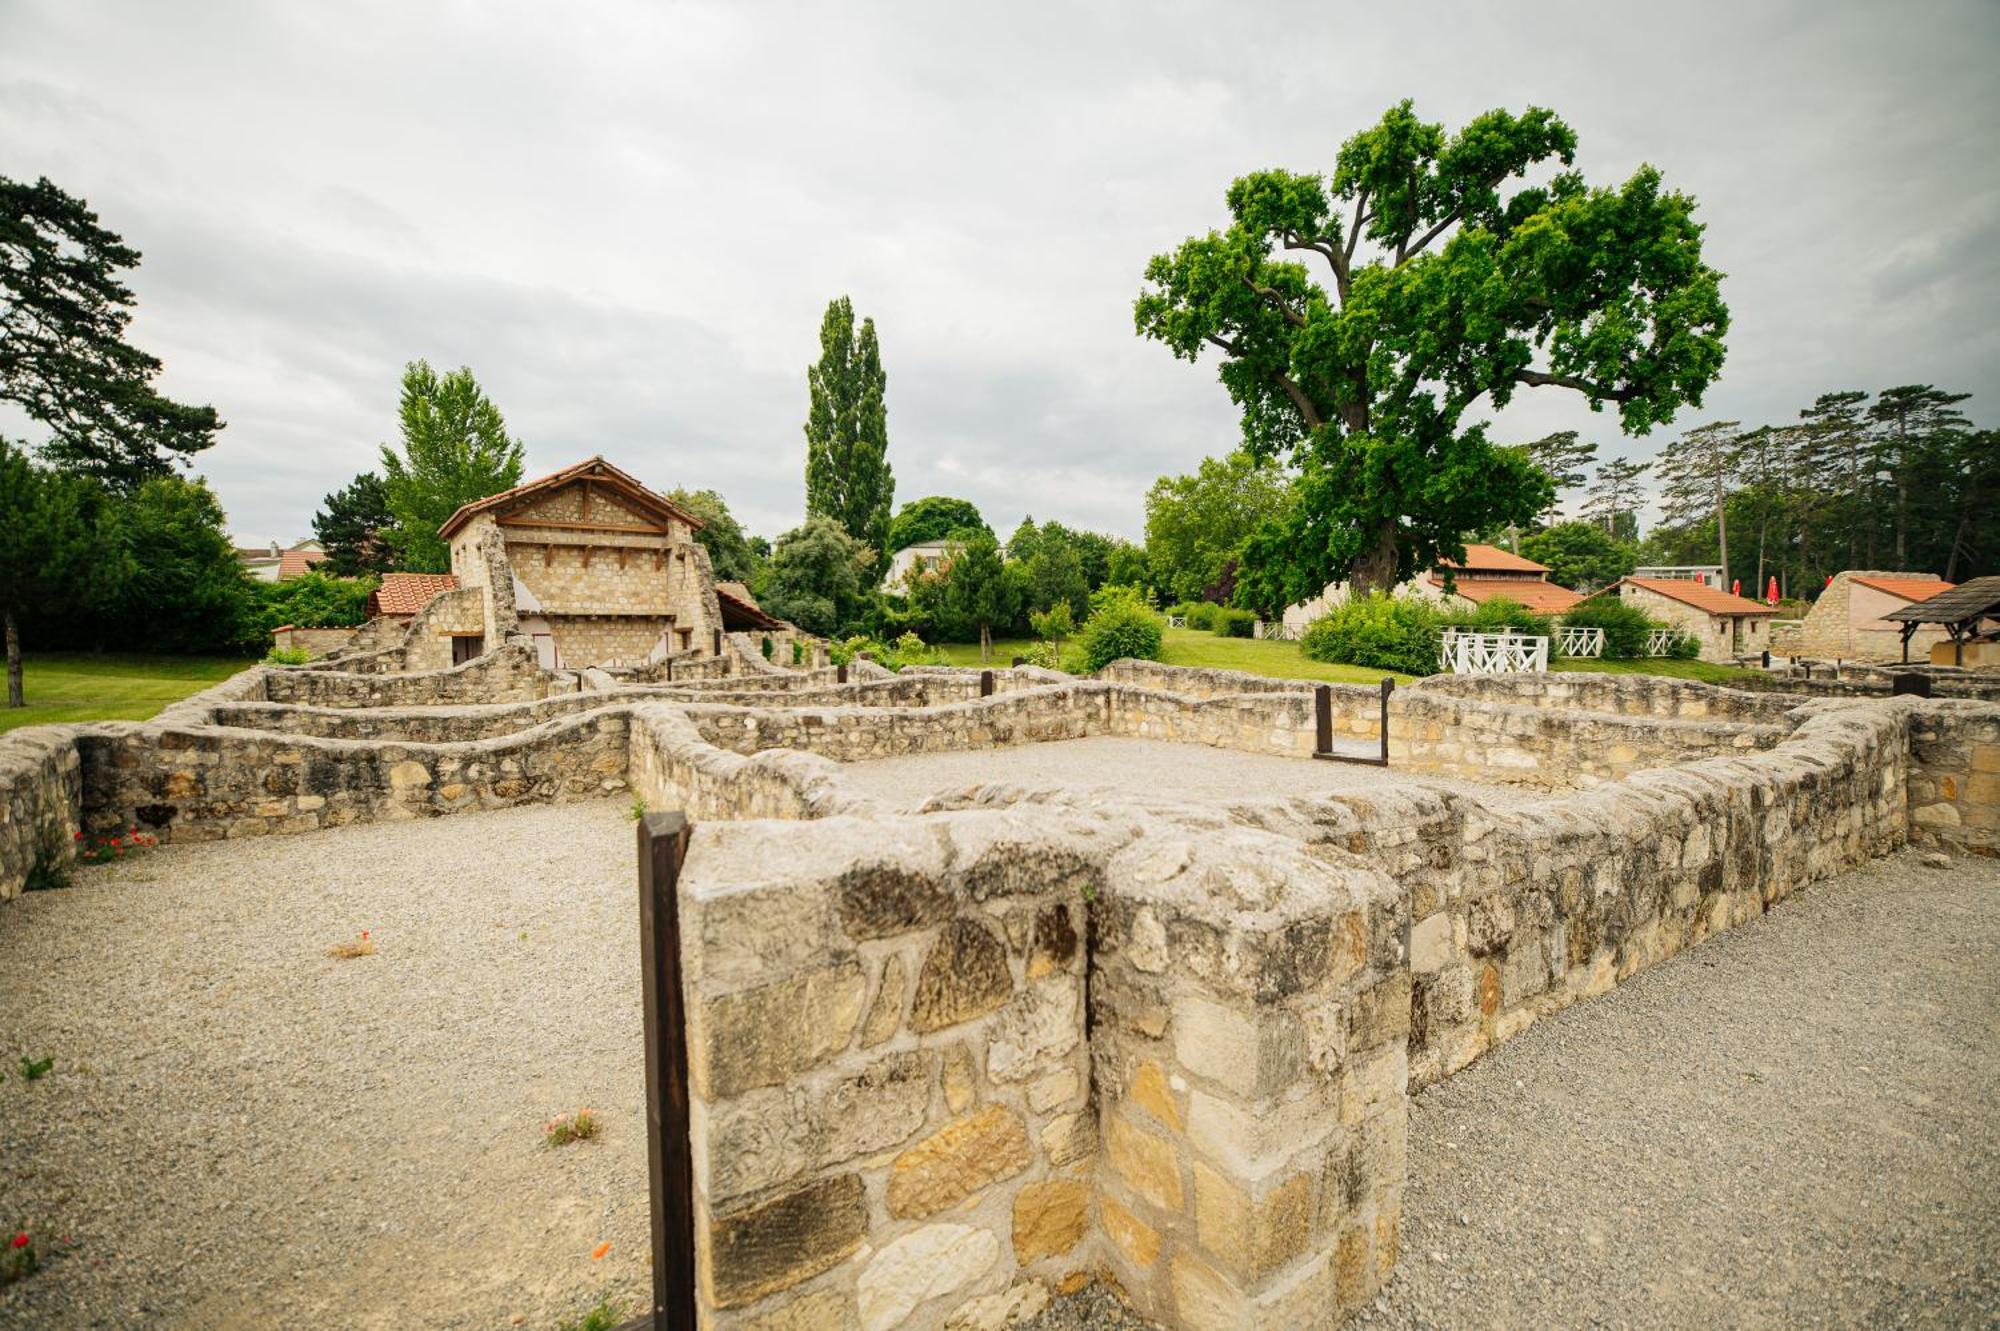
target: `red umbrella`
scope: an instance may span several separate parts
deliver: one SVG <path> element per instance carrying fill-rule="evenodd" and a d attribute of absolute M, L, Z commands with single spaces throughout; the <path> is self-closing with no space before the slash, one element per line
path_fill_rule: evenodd
<path fill-rule="evenodd" d="M 1741 596 L 1741 579 L 1733 579 L 1731 586 L 1731 595 Z"/>
<path fill-rule="evenodd" d="M 1766 593 L 1766 599 L 1768 604 L 1775 606 L 1780 598 L 1777 578 L 1773 574 L 1769 580 Z"/>

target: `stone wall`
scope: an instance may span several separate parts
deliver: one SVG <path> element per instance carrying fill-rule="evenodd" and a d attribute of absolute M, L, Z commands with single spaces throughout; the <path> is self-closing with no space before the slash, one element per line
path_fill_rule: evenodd
<path fill-rule="evenodd" d="M 397 707 L 477 704 L 498 701 L 525 701 L 545 697 L 550 690 L 550 675 L 538 665 L 532 646 L 512 641 L 462 665 L 440 670 L 392 674 L 360 673 L 307 667 L 273 670 L 264 686 L 269 701 L 333 707 Z"/>
<path fill-rule="evenodd" d="M 308 628 L 287 625 L 273 631 L 273 647 L 278 650 L 307 652 L 314 657 L 324 657 L 341 654 L 352 649 L 353 638 L 358 630 L 352 627 L 334 627 Z"/>
<path fill-rule="evenodd" d="M 497 639 L 490 636 L 487 598 L 483 588 L 462 587 L 435 596 L 412 619 L 404 639 L 403 653 L 399 669 L 404 672 L 424 672 L 450 669 L 453 665 L 453 639 L 457 636 L 476 636 L 480 638 L 482 652 L 497 646 Z"/>
<path fill-rule="evenodd" d="M 69 727 L 24 727 L 0 735 L 0 902 L 19 895 L 39 865 L 47 872 L 60 872 L 74 856 L 74 842 L 82 828 L 82 792 L 81 767 Z"/>
<path fill-rule="evenodd" d="M 1956 701 L 1922 704 L 1910 713 L 1911 766 L 1908 778 L 1907 799 L 1913 836 L 1986 855 L 2000 854 L 2000 706 Z"/>

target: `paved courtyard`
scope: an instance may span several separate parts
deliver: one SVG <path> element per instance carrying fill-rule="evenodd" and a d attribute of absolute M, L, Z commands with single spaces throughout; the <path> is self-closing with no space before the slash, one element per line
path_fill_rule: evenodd
<path fill-rule="evenodd" d="M 646 1198 L 631 824 L 624 803 L 607 801 L 160 850 L 0 907 L 0 1225 L 26 1221 L 68 1241 L 47 1270 L 0 1293 L 0 1327 L 550 1327 L 610 1291 L 637 1302 L 646 1287 Z M 1963 858 L 1938 871 L 1909 854 L 1813 888 L 1772 912 L 1537 1028 L 1414 1102 L 1402 1267 L 1368 1325 L 1992 1324 L 2000 1307 L 2000 1070 L 1992 1040 L 2000 980 L 2000 864 Z M 551 1151 L 540 1136 L 549 1114 L 588 1105 L 605 1116 L 602 1139 Z M 29 1084 L 11 1070 L 16 1053 L 55 1057 L 55 1072 Z M 379 951 L 350 962 L 324 954 L 365 927 Z"/>

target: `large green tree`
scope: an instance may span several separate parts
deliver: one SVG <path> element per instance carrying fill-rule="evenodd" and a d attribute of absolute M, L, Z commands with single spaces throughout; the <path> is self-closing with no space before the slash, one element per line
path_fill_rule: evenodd
<path fill-rule="evenodd" d="M 946 496 L 926 496 L 902 505 L 889 525 L 885 542 L 886 552 L 894 552 L 916 544 L 941 540 L 960 529 L 991 530 L 974 504 L 967 500 Z"/>
<path fill-rule="evenodd" d="M 845 295 L 830 303 L 821 323 L 821 359 L 808 369 L 809 413 L 805 426 L 807 514 L 831 517 L 853 536 L 878 550 L 886 550 L 895 482 L 887 458 L 885 379 L 873 320 L 864 319 L 857 330 L 851 301 Z"/>
<path fill-rule="evenodd" d="M 324 497 L 322 508 L 314 516 L 312 530 L 326 552 L 328 572 L 349 577 L 385 572 L 394 567 L 394 554 L 389 541 L 395 522 L 381 478 L 372 471 L 359 474 L 346 486 Z"/>
<path fill-rule="evenodd" d="M 4 627 L 8 707 L 25 707 L 22 666 L 21 622 L 30 616 L 57 618 L 74 613 L 97 566 L 99 488 L 90 479 L 67 475 L 35 466 L 24 450 L 0 438 L 0 622 Z"/>
<path fill-rule="evenodd" d="M 1152 259 L 1135 311 L 1138 330 L 1189 361 L 1219 349 L 1222 381 L 1241 411 L 1244 445 L 1257 457 L 1288 457 L 1299 471 L 1292 502 L 1250 540 L 1244 562 L 1297 600 L 1345 578 L 1361 591 L 1386 590 L 1419 569 L 1463 554 L 1462 533 L 1530 521 L 1549 504 L 1550 482 L 1522 453 L 1496 448 L 1467 413 L 1482 400 L 1502 408 L 1522 386 L 1577 392 L 1595 409 L 1613 405 L 1625 431 L 1642 434 L 1700 398 L 1721 367 L 1727 318 L 1716 271 L 1703 262 L 1693 199 L 1663 188 L 1660 173 L 1647 165 L 1618 188 L 1589 187 L 1575 170 L 1560 169 L 1544 184 L 1517 184 L 1532 170 L 1573 161 L 1575 133 L 1550 110 L 1488 111 L 1454 134 L 1418 118 L 1406 101 L 1341 146 L 1331 179 L 1273 169 L 1237 179 L 1226 195 L 1233 223 Z M 1321 276 L 1282 256 L 1283 251 L 1310 255 Z"/>
<path fill-rule="evenodd" d="M 759 578 L 763 562 L 740 523 L 734 516 L 720 493 L 712 489 L 694 490 L 678 488 L 666 493 L 671 502 L 704 522 L 694 538 L 707 549 L 717 579 L 754 584 Z"/>
<path fill-rule="evenodd" d="M 1285 511 L 1289 480 L 1275 463 L 1240 449 L 1223 458 L 1204 458 L 1193 474 L 1159 477 L 1146 494 L 1146 562 L 1162 589 L 1179 602 L 1199 599 L 1204 588 L 1218 581 L 1227 562 L 1237 557 L 1253 532 Z"/>
<path fill-rule="evenodd" d="M 800 527 L 782 535 L 774 543 L 761 601 L 765 610 L 815 635 L 826 636 L 859 627 L 872 594 L 876 554 L 873 548 L 851 536 L 838 522 L 827 516 L 813 516 Z"/>
<path fill-rule="evenodd" d="M 109 511 L 105 537 L 113 562 L 121 572 L 107 598 L 106 616 L 118 628 L 113 640 L 133 650 L 173 653 L 226 653 L 261 645 L 258 586 L 244 570 L 226 533 L 225 511 L 204 481 L 171 475 L 151 478 Z"/>
<path fill-rule="evenodd" d="M 1950 450 L 1953 439 L 1969 429 L 1969 421 L 1957 408 L 1970 394 L 1946 392 L 1927 384 L 1892 387 L 1881 392 L 1867 414 L 1875 429 L 1874 457 L 1880 470 L 1887 475 L 1893 498 L 1894 559 L 1897 570 L 1909 568 L 1913 520 L 1912 503 L 1916 478 L 1937 455 Z"/>
<path fill-rule="evenodd" d="M 1714 520 L 1718 563 L 1727 571 L 1731 566 L 1729 556 L 1727 498 L 1738 486 L 1745 456 L 1744 435 L 1739 421 L 1714 421 L 1690 430 L 1663 450 L 1655 465 L 1655 477 L 1660 483 L 1659 499 L 1664 523 L 1678 525 Z"/>
<path fill-rule="evenodd" d="M 992 629 L 1013 623 L 1021 614 L 1027 591 L 1026 577 L 1021 565 L 1003 560 L 999 543 L 989 531 L 968 532 L 963 548 L 954 555 L 944 572 L 947 602 L 961 622 L 978 630 L 982 663 L 990 658 Z"/>
<path fill-rule="evenodd" d="M 184 405 L 162 395 L 152 386 L 162 363 L 126 340 L 135 295 L 118 274 L 139 264 L 140 253 L 102 225 L 87 205 L 44 178 L 31 185 L 0 176 L 0 398 L 14 403 L 51 433 L 39 449 L 44 458 L 62 468 L 94 476 L 123 492 L 211 445 L 223 424 L 212 407 Z"/>
<path fill-rule="evenodd" d="M 391 537 L 399 568 L 416 571 L 449 572 L 449 549 L 437 531 L 461 505 L 504 491 L 519 483 L 523 470 L 523 445 L 508 435 L 502 413 L 480 389 L 468 367 L 440 375 L 423 359 L 410 362 L 403 375 L 399 415 L 401 430 L 400 450 L 382 444 L 383 488 L 396 524 Z"/>
<path fill-rule="evenodd" d="M 1596 478 L 1588 490 L 1582 516 L 1601 526 L 1608 534 L 1622 540 L 1636 540 L 1638 533 L 1637 510 L 1643 496 L 1640 481 L 1652 468 L 1652 463 L 1642 463 L 1627 459 L 1610 459 L 1599 465 Z"/>
<path fill-rule="evenodd" d="M 1577 591 L 1600 589 L 1630 573 L 1636 563 L 1636 549 L 1633 543 L 1616 539 L 1599 525 L 1585 520 L 1555 524 L 1521 538 L 1519 554 L 1548 566 L 1550 580 Z"/>

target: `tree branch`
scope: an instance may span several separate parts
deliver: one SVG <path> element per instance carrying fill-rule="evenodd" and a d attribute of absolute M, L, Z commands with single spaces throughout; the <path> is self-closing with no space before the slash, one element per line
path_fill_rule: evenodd
<path fill-rule="evenodd" d="M 1522 370 L 1515 374 L 1515 381 L 1528 386 L 1555 386 L 1569 388 L 1583 393 L 1594 398 L 1617 402 L 1629 401 L 1638 396 L 1636 390 L 1611 388 L 1595 384 L 1576 376 L 1552 374 L 1533 370 Z"/>
<path fill-rule="evenodd" d="M 1246 275 L 1241 278 L 1246 287 L 1283 315 L 1288 323 L 1295 327 L 1303 327 L 1306 322 L 1305 318 L 1291 307 L 1282 294 L 1271 288 L 1260 284 Z"/>
<path fill-rule="evenodd" d="M 1318 429 L 1323 423 L 1323 418 L 1310 398 L 1297 383 L 1282 371 L 1273 371 L 1272 376 L 1277 385 L 1285 392 L 1309 430 Z M 1240 344 L 1214 334 L 1204 334 L 1205 340 L 1233 355 L 1242 358 Z"/>
<path fill-rule="evenodd" d="M 1350 279 L 1350 271 L 1346 256 L 1342 249 L 1330 243 L 1311 240 L 1295 232 L 1287 231 L 1282 233 L 1284 248 L 1292 250 L 1306 250 L 1322 254 L 1327 260 L 1334 274 L 1337 294 L 1342 304 L 1346 301 Z"/>
<path fill-rule="evenodd" d="M 1357 193 L 1353 223 L 1350 228 L 1344 251 L 1344 257 L 1350 269 L 1364 223 L 1364 210 L 1370 193 L 1365 186 Z"/>

